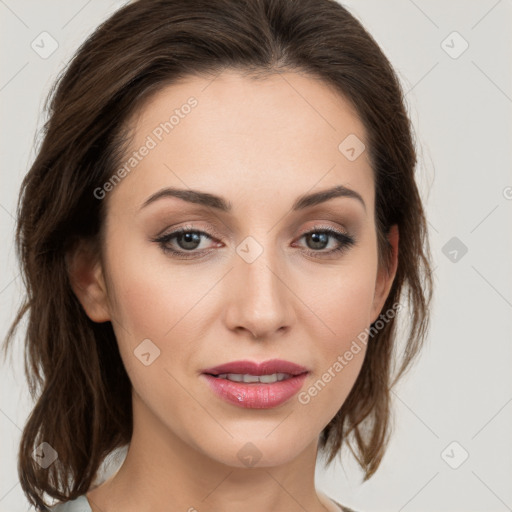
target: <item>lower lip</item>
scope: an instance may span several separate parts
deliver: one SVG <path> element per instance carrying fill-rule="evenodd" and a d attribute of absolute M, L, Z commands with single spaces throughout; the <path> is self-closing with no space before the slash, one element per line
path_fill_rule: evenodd
<path fill-rule="evenodd" d="M 307 376 L 307 372 L 281 381 L 273 383 L 250 383 L 236 382 L 211 376 L 207 374 L 202 374 L 206 379 L 211 389 L 221 398 L 230 403 L 243 408 L 264 409 L 276 407 L 284 403 L 297 393 L 301 388 Z"/>

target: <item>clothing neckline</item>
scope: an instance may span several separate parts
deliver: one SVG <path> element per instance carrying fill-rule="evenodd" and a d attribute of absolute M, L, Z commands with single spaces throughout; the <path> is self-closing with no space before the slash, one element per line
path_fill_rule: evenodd
<path fill-rule="evenodd" d="M 78 506 L 83 506 L 88 508 L 84 510 L 79 511 L 82 512 L 92 512 L 92 508 L 86 494 L 82 494 L 70 503 L 76 504 Z M 351 512 L 351 509 L 344 508 L 341 504 L 324 494 L 324 496 L 337 506 L 342 512 Z"/>

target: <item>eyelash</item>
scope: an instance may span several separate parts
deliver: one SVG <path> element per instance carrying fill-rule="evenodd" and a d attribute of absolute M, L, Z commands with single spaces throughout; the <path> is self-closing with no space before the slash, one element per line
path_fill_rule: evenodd
<path fill-rule="evenodd" d="M 326 255 L 330 256 L 336 254 L 340 255 L 350 248 L 351 246 L 355 245 L 356 241 L 352 236 L 329 227 L 324 227 L 318 226 L 302 234 L 299 240 L 308 235 L 315 234 L 327 234 L 336 239 L 340 244 L 337 248 L 326 251 L 307 249 L 305 252 L 310 256 L 316 257 Z M 158 243 L 163 252 L 179 259 L 197 259 L 203 256 L 197 256 L 197 252 L 178 250 L 170 248 L 168 244 L 173 239 L 181 235 L 192 233 L 205 236 L 212 241 L 215 237 L 207 232 L 196 229 L 190 226 L 185 226 L 173 232 L 163 235 L 152 240 L 153 242 Z M 210 249 L 205 251 L 208 255 L 213 249 Z"/>

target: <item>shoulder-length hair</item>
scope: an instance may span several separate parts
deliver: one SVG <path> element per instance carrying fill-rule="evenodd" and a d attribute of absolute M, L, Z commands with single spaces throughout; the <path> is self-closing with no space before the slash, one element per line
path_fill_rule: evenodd
<path fill-rule="evenodd" d="M 397 274 L 383 310 L 395 310 L 397 302 L 406 306 L 407 327 L 401 335 L 402 348 L 397 352 L 396 321 L 403 313 L 386 319 L 381 329 L 375 329 L 359 375 L 343 406 L 321 433 L 319 447 L 330 462 L 346 443 L 363 469 L 365 482 L 377 470 L 385 451 L 391 429 L 391 387 L 404 374 L 418 354 L 426 336 L 432 284 L 425 214 L 415 180 L 416 156 L 411 124 L 405 108 L 404 94 L 394 70 L 374 39 L 353 15 L 334 0 L 138 0 L 127 5 L 112 15 L 83 43 L 52 89 L 47 102 L 48 118 L 37 156 L 22 184 L 17 211 L 16 247 L 27 295 L 6 337 L 5 353 L 23 316 L 28 316 L 25 344 L 25 373 L 35 405 L 23 429 L 18 458 L 20 484 L 30 503 L 45 510 L 44 493 L 59 500 L 70 500 L 88 491 L 104 458 L 114 449 L 129 444 L 132 432 L 131 385 L 120 356 L 111 323 L 94 323 L 88 318 L 72 290 L 64 256 L 78 239 L 96 240 L 105 217 L 104 204 L 93 192 L 111 177 L 120 164 L 127 120 L 149 95 L 187 76 L 213 76 L 225 69 L 235 69 L 259 78 L 286 71 L 301 71 L 332 86 L 352 104 L 364 124 L 375 185 L 375 210 L 380 264 L 389 264 L 391 248 L 385 235 L 397 224 L 400 237 Z M 32 456 L 33 450 L 45 441 L 58 452 L 58 459 L 49 468 L 42 468 Z"/>

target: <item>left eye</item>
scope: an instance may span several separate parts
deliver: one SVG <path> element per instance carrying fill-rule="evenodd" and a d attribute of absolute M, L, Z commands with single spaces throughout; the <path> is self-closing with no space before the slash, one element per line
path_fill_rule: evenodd
<path fill-rule="evenodd" d="M 311 242 L 306 252 L 312 255 L 322 257 L 337 254 L 341 254 L 355 244 L 355 239 L 350 235 L 331 228 L 314 228 L 308 232 L 303 234 L 300 239 L 305 238 Z M 334 238 L 337 242 L 337 246 L 327 251 L 324 250 L 330 241 L 328 240 Z"/>

